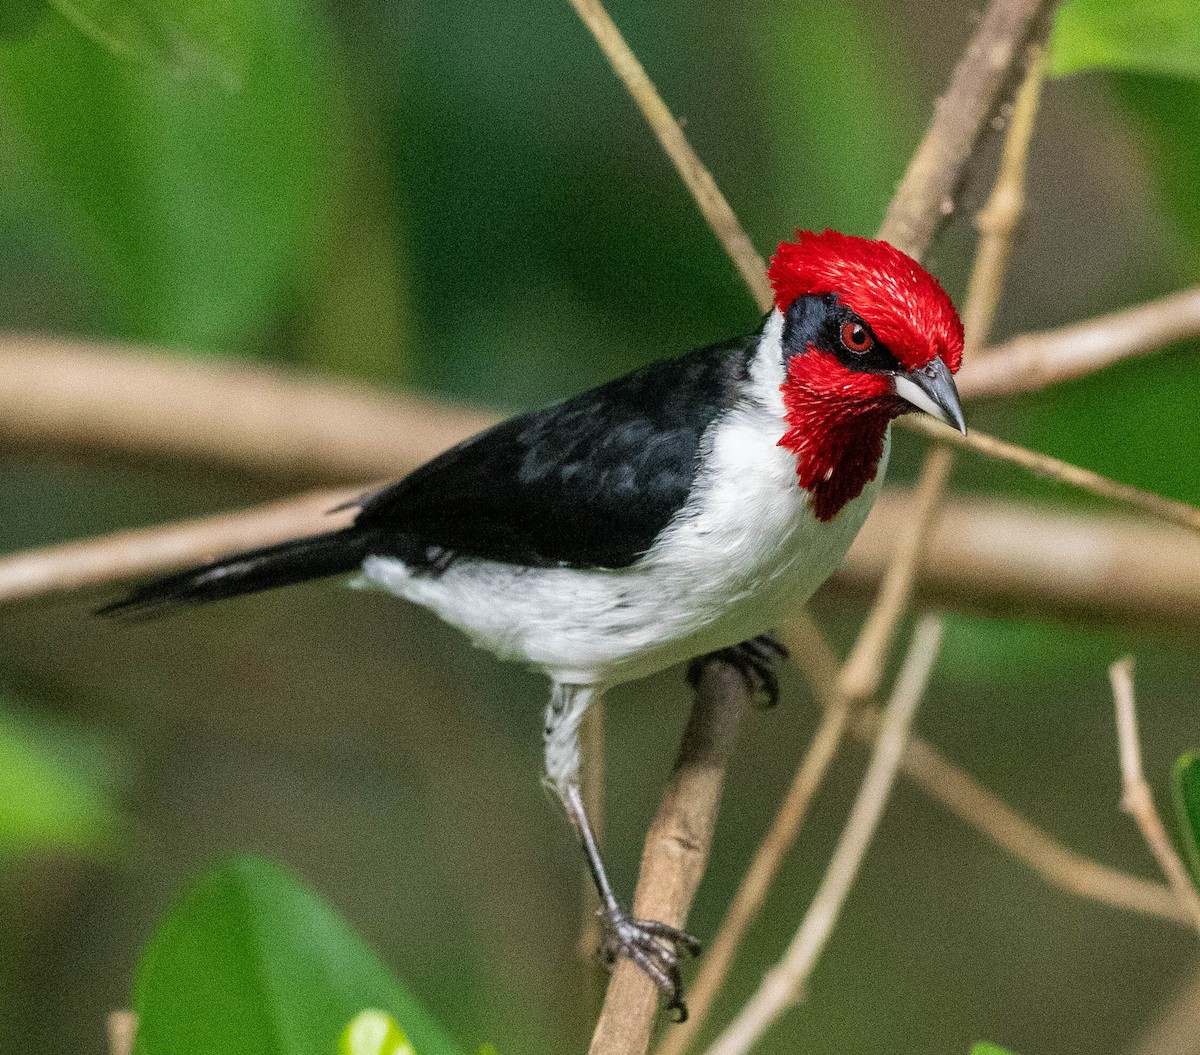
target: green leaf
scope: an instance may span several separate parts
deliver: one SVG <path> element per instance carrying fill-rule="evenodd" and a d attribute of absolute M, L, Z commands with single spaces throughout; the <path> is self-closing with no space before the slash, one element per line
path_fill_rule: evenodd
<path fill-rule="evenodd" d="M 79 30 L 116 55 L 151 65 L 157 65 L 178 78 L 207 78 L 234 92 L 241 84 L 245 61 L 243 25 L 239 23 L 239 4 L 234 0 L 49 0 L 50 5 Z"/>
<path fill-rule="evenodd" d="M 972 1046 L 971 1055 L 1013 1055 L 1008 1050 L 996 1045 L 986 1042 L 980 1042 Z"/>
<path fill-rule="evenodd" d="M 1200 888 L 1200 752 L 1191 751 L 1180 756 L 1173 769 L 1172 790 L 1185 853 L 1195 882 Z"/>
<path fill-rule="evenodd" d="M 750 22 L 752 57 L 760 84 L 761 104 L 786 214 L 796 226 L 828 227 L 868 234 L 875 229 L 902 174 L 908 156 L 923 127 L 925 115 L 914 106 L 913 72 L 902 59 L 903 49 L 894 47 L 888 17 L 873 5 L 843 0 L 803 0 L 794 3 L 758 5 Z M 846 61 L 857 55 L 872 55 L 872 62 Z"/>
<path fill-rule="evenodd" d="M 371 949 L 318 896 L 277 865 L 259 858 L 239 857 L 217 866 L 200 877 L 166 916 L 149 943 L 137 970 L 134 1005 L 139 1015 L 138 1055 L 324 1055 L 337 1051 L 345 1028 L 364 1008 L 379 1009 L 400 1025 L 419 1055 L 462 1055 L 414 997 L 393 977 Z"/>
<path fill-rule="evenodd" d="M 1200 79 L 1200 20 L 1194 0 L 1070 0 L 1060 8 L 1050 42 L 1049 72 L 1059 76 L 1095 69 L 1119 69 Z"/>
<path fill-rule="evenodd" d="M 72 735 L 19 720 L 10 711 L 0 709 L 0 859 L 43 850 L 67 850 L 94 853 L 110 849 L 118 828 L 117 812 L 107 790 L 103 763 L 96 751 Z"/>
<path fill-rule="evenodd" d="M 93 280 L 103 316 L 95 323 L 115 336 L 209 349 L 247 342 L 270 324 L 309 274 L 325 215 L 332 161 L 337 152 L 337 95 L 327 31 L 311 0 L 212 0 L 197 7 L 196 23 L 215 24 L 203 39 L 229 38 L 230 49 L 244 55 L 236 93 L 210 78 L 181 78 L 164 65 L 133 63 L 98 46 L 61 18 L 45 19 L 30 35 L 0 44 L 0 118 L 8 118 L 6 145 L 43 208 L 58 220 L 60 232 Z M 192 0 L 170 0 L 162 16 L 178 29 Z M 76 7 L 113 12 L 130 9 L 114 0 L 72 0 Z M 137 11 L 155 10 L 158 1 L 147 0 Z"/>

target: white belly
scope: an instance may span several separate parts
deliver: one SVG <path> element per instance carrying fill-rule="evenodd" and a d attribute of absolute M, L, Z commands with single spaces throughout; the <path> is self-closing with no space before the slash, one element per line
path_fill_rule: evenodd
<path fill-rule="evenodd" d="M 818 522 L 807 506 L 808 494 L 797 485 L 794 455 L 776 445 L 779 430 L 774 408 L 738 409 L 713 431 L 710 454 L 683 510 L 638 563 L 620 570 L 525 569 L 487 561 L 460 558 L 439 576 L 413 571 L 396 558 L 370 557 L 363 565 L 364 580 L 430 609 L 496 655 L 542 669 L 555 681 L 608 686 L 647 675 L 679 662 L 741 641 L 769 629 L 804 602 L 840 563 L 875 500 L 887 462 L 889 441 L 874 481 L 830 523 Z"/>

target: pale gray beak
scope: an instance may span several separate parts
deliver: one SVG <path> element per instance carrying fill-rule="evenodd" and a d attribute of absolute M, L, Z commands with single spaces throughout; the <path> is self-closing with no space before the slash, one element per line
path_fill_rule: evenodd
<path fill-rule="evenodd" d="M 930 414 L 965 435 L 967 431 L 960 400 L 952 373 L 940 357 L 935 357 L 929 364 L 919 369 L 896 375 L 895 382 L 896 394 L 917 408 Z"/>

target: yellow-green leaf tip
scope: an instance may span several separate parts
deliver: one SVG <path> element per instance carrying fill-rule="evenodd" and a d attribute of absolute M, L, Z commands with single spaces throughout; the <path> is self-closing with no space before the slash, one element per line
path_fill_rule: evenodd
<path fill-rule="evenodd" d="M 359 1013 L 344 1029 L 339 1039 L 338 1055 L 417 1055 L 404 1032 L 390 1015 L 383 1011 L 375 1009 L 366 1009 Z"/>

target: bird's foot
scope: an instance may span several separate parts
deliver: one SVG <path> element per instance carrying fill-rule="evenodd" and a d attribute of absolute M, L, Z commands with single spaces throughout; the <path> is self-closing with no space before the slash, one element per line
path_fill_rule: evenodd
<path fill-rule="evenodd" d="M 775 707 L 779 698 L 779 684 L 776 663 L 789 657 L 788 649 L 771 633 L 764 633 L 733 646 L 693 659 L 688 667 L 687 680 L 694 690 L 699 684 L 705 665 L 710 662 L 720 662 L 739 672 L 751 694 L 762 693 L 766 699 L 765 707 Z"/>
<path fill-rule="evenodd" d="M 651 978 L 667 999 L 667 1010 L 677 1023 L 687 1020 L 687 1009 L 684 1002 L 679 962 L 683 954 L 697 955 L 701 947 L 697 939 L 684 931 L 655 920 L 636 918 L 622 909 L 601 910 L 604 932 L 598 953 L 601 960 L 611 971 L 619 958 L 629 959 Z"/>

